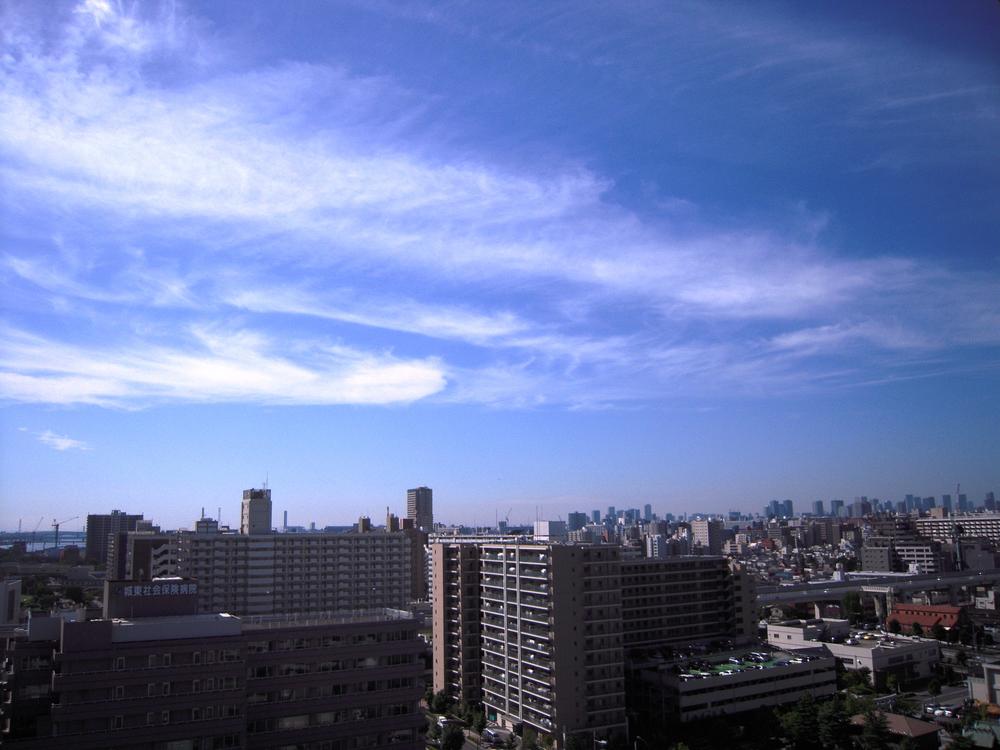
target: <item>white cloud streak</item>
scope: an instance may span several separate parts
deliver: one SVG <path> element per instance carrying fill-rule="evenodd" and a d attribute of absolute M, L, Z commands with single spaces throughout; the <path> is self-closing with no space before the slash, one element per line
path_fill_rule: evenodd
<path fill-rule="evenodd" d="M 225 50 L 204 40 L 196 22 L 175 11 L 89 0 L 45 41 L 30 24 L 8 15 L 10 53 L 0 59 L 0 175 L 18 206 L 39 206 L 57 223 L 72 214 L 85 263 L 65 252 L 45 258 L 11 246 L 2 263 L 6 278 L 36 295 L 76 300 L 127 315 L 132 328 L 149 324 L 155 334 L 131 337 L 109 326 L 100 345 L 32 331 L 26 317 L 2 336 L 0 391 L 7 400 L 130 407 L 169 401 L 232 401 L 275 404 L 405 403 L 424 398 L 522 406 L 558 402 L 588 405 L 716 388 L 762 390 L 857 378 L 853 367 L 806 368 L 803 361 L 845 354 L 890 353 L 899 361 L 958 342 L 996 343 L 996 284 L 898 257 L 847 258 L 822 246 L 823 218 L 799 215 L 778 229 L 649 221 L 611 202 L 609 180 L 578 164 L 504 165 L 468 156 L 443 156 L 409 130 L 428 106 L 383 78 L 356 77 L 335 66 L 289 63 L 235 72 L 225 67 Z M 846 52 L 840 45 L 804 46 L 730 72 L 727 79 L 754 76 L 804 60 L 822 68 Z M 410 356 L 342 342 L 355 326 L 422 338 Z M 931 314 L 899 317 L 900 301 L 918 295 Z M 903 94 L 880 109 L 908 109 L 925 103 L 919 95 Z M 296 331 L 282 316 L 328 326 L 323 335 Z M 176 80 L 163 80 L 149 73 L 152 59 L 177 68 Z M 978 89 L 936 91 L 928 101 L 965 97 Z M 449 362 L 452 344 L 476 350 Z M 235 310 L 254 322 L 219 323 Z M 750 31 L 752 47 L 771 38 L 759 29 Z"/>

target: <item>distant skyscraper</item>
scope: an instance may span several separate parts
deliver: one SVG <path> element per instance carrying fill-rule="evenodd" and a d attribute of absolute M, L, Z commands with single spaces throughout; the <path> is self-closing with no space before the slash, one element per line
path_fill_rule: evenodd
<path fill-rule="evenodd" d="M 616 510 L 614 506 L 608 506 L 607 513 L 607 517 L 613 520 L 617 519 L 617 514 Z"/>
<path fill-rule="evenodd" d="M 138 521 L 143 519 L 143 514 L 131 515 L 119 510 L 113 510 L 111 514 L 91 514 L 87 516 L 85 551 L 85 557 L 87 561 L 99 564 L 107 564 L 109 548 L 109 535 L 135 531 Z"/>
<path fill-rule="evenodd" d="M 813 502 L 813 515 L 817 516 L 821 516 L 825 515 L 824 510 L 824 504 L 822 500 L 818 500 Z"/>
<path fill-rule="evenodd" d="M 691 534 L 694 544 L 702 547 L 713 555 L 721 554 L 723 542 L 724 531 L 722 522 L 718 520 L 700 519 L 691 520 Z"/>
<path fill-rule="evenodd" d="M 793 507 L 793 503 L 790 499 L 786 499 L 782 505 L 783 515 L 788 518 L 794 517 Z"/>
<path fill-rule="evenodd" d="M 583 528 L 587 523 L 587 515 L 582 512 L 578 512 L 574 511 L 569 513 L 567 517 L 567 531 L 575 531 Z"/>
<path fill-rule="evenodd" d="M 652 520 L 652 508 L 651 504 L 644 504 L 643 515 L 644 520 L 648 522 Z"/>
<path fill-rule="evenodd" d="M 993 491 L 990 491 L 986 493 L 984 501 L 984 508 L 989 511 L 996 511 L 996 506 L 995 495 Z"/>
<path fill-rule="evenodd" d="M 241 534 L 269 534 L 272 530 L 272 506 L 270 489 L 250 489 L 243 491 L 243 495 L 241 511 Z"/>
<path fill-rule="evenodd" d="M 601 516 L 600 511 L 595 509 L 591 511 L 591 519 L 592 523 L 596 524 L 600 524 L 601 520 Z"/>
<path fill-rule="evenodd" d="M 830 501 L 831 516 L 836 517 L 841 517 L 843 514 L 844 501 L 842 500 L 835 499 Z"/>
<path fill-rule="evenodd" d="M 428 532 L 433 531 L 433 497 L 432 488 L 421 486 L 407 491 L 407 517 L 413 519 L 415 527 Z"/>
<path fill-rule="evenodd" d="M 949 494 L 945 494 L 941 496 L 941 507 L 949 512 L 952 510 L 952 496 Z"/>

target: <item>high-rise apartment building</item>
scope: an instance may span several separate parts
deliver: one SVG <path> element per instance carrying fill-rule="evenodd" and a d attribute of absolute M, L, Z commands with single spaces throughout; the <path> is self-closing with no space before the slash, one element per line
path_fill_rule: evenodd
<path fill-rule="evenodd" d="M 824 516 L 824 504 L 822 500 L 818 500 L 813 502 L 813 516 Z"/>
<path fill-rule="evenodd" d="M 690 522 L 691 534 L 694 545 L 702 547 L 704 551 L 711 555 L 719 555 L 722 551 L 723 540 L 725 535 L 723 524 L 720 520 L 697 518 Z"/>
<path fill-rule="evenodd" d="M 272 512 L 271 489 L 244 489 L 241 510 L 241 524 L 240 529 L 242 534 L 270 534 L 272 530 Z"/>
<path fill-rule="evenodd" d="M 428 487 L 423 486 L 407 490 L 407 518 L 413 520 L 415 528 L 427 532 L 433 531 L 433 490 Z"/>
<path fill-rule="evenodd" d="M 651 504 L 645 504 L 643 510 L 643 520 L 647 522 L 652 521 L 653 516 Z"/>
<path fill-rule="evenodd" d="M 392 533 L 375 529 L 366 533 L 264 534 L 206 533 L 182 532 L 156 536 L 152 546 L 139 535 L 134 535 L 131 562 L 161 576 L 172 575 L 198 579 L 199 613 L 226 611 L 238 615 L 265 615 L 290 612 L 300 613 L 389 607 L 404 608 L 422 595 L 423 535 L 408 529 Z M 127 578 L 141 579 L 140 569 L 133 567 L 127 571 Z M 143 554 L 138 554 L 137 544 L 143 544 Z"/>
<path fill-rule="evenodd" d="M 676 557 L 664 560 L 623 560 L 621 547 L 606 545 L 469 542 L 433 543 L 434 688 L 466 702 L 482 701 L 489 717 L 509 726 L 523 723 L 560 741 L 577 733 L 585 739 L 607 737 L 624 731 L 624 680 L 626 649 L 643 650 L 660 645 L 754 635 L 757 625 L 752 578 L 732 571 L 725 557 Z"/>
<path fill-rule="evenodd" d="M 588 524 L 588 518 L 586 513 L 573 511 L 569 513 L 567 517 L 567 532 L 578 531 Z"/>
<path fill-rule="evenodd" d="M 142 514 L 134 515 L 118 510 L 114 510 L 109 514 L 91 514 L 87 515 L 85 550 L 85 559 L 89 562 L 101 565 L 107 564 L 110 543 L 109 539 L 111 535 L 135 530 L 137 523 L 143 519 Z"/>
<path fill-rule="evenodd" d="M 509 727 L 521 723 L 559 739 L 577 733 L 599 737 L 625 732 L 624 667 L 621 644 L 620 548 L 608 546 L 500 543 L 434 544 L 434 688 L 468 700 L 482 700 L 489 718 Z"/>

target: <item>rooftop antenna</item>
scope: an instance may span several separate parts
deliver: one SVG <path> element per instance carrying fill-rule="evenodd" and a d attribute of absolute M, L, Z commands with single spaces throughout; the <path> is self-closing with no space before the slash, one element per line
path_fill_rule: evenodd
<path fill-rule="evenodd" d="M 266 472 L 265 479 L 263 486 L 263 489 L 267 490 L 269 476 L 269 472 Z"/>
<path fill-rule="evenodd" d="M 220 526 L 222 525 L 221 520 L 221 507 L 220 505 L 217 509 L 217 520 Z"/>

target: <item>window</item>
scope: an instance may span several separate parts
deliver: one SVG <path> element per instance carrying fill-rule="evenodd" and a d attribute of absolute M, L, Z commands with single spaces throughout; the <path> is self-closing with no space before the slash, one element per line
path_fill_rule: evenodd
<path fill-rule="evenodd" d="M 163 655 L 162 664 L 164 666 L 170 666 L 172 662 L 172 654 L 168 653 Z"/>
<path fill-rule="evenodd" d="M 161 694 L 165 696 L 170 695 L 171 689 L 171 683 L 167 682 L 163 682 L 161 686 Z"/>
<path fill-rule="evenodd" d="M 112 730 L 119 730 L 123 728 L 124 724 L 124 717 L 120 715 L 112 716 L 111 726 Z"/>
<path fill-rule="evenodd" d="M 114 687 L 114 698 L 119 699 L 124 698 L 125 691 L 125 687 L 122 685 L 118 685 Z"/>
<path fill-rule="evenodd" d="M 125 670 L 125 658 L 121 656 L 115 658 L 115 667 L 114 665 L 115 670 Z"/>
<path fill-rule="evenodd" d="M 200 651 L 195 651 L 192 655 L 192 663 L 197 665 L 201 663 L 202 659 L 202 655 Z"/>
<path fill-rule="evenodd" d="M 155 723 L 156 717 L 155 712 L 147 712 L 146 717 L 146 721 L 147 725 L 151 725 Z"/>
<path fill-rule="evenodd" d="M 152 668 L 157 666 L 157 656 L 154 654 L 150 654 L 148 657 L 148 667 Z"/>
<path fill-rule="evenodd" d="M 151 697 L 155 696 L 156 692 L 156 683 L 147 683 L 147 697 Z"/>

